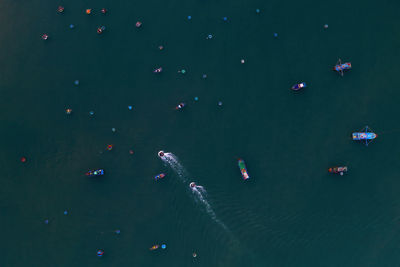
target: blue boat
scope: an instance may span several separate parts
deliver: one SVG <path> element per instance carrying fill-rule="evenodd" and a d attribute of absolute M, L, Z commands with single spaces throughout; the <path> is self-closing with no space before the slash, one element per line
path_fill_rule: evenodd
<path fill-rule="evenodd" d="M 339 59 L 337 63 L 334 67 L 333 70 L 341 74 L 342 77 L 344 74 L 343 70 L 349 70 L 353 67 L 352 66 L 350 62 L 344 63 L 342 65 L 341 59 Z"/>
<path fill-rule="evenodd" d="M 296 84 L 290 88 L 293 89 L 291 90 L 297 91 L 301 89 L 306 87 L 306 83 L 302 82 L 303 83 Z"/>
<path fill-rule="evenodd" d="M 89 177 L 100 176 L 104 175 L 104 171 L 103 169 L 100 169 L 96 170 L 88 171 L 85 175 Z"/>
<path fill-rule="evenodd" d="M 374 140 L 377 136 L 377 134 L 373 133 L 369 127 L 367 126 L 359 132 L 353 132 L 352 135 L 352 139 L 356 141 L 365 141 L 365 145 L 367 145 Z"/>

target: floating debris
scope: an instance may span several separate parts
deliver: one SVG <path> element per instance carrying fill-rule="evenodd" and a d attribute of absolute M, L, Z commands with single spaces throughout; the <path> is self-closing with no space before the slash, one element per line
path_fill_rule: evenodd
<path fill-rule="evenodd" d="M 189 21 L 190 19 L 191 21 L 192 17 L 190 15 L 187 17 Z"/>
<path fill-rule="evenodd" d="M 208 39 L 212 39 L 214 37 L 212 36 L 214 35 L 210 34 L 205 38 Z"/>
<path fill-rule="evenodd" d="M 241 64 L 244 64 L 245 62 L 245 60 L 243 59 L 241 59 Z"/>
<path fill-rule="evenodd" d="M 197 101 L 200 99 L 196 96 L 195 98 L 194 96 L 194 100 Z"/>
<path fill-rule="evenodd" d="M 223 20 L 226 21 L 227 21 L 227 17 L 223 17 Z"/>
<path fill-rule="evenodd" d="M 142 26 L 142 22 L 138 21 L 137 21 L 135 25 L 138 29 L 139 28 Z"/>
<path fill-rule="evenodd" d="M 113 133 L 114 132 L 117 130 L 114 128 L 111 129 Z"/>
<path fill-rule="evenodd" d="M 118 229 L 114 231 L 116 234 L 120 234 L 122 232 Z"/>
<path fill-rule="evenodd" d="M 74 27 L 74 24 L 70 24 L 69 27 L 70 29 L 74 29 L 75 25 Z"/>
<path fill-rule="evenodd" d="M 194 252 L 193 251 L 192 255 L 195 259 L 197 256 L 198 255 Z"/>
<path fill-rule="evenodd" d="M 90 116 L 93 116 L 94 114 L 93 110 L 92 112 L 91 110 L 89 113 Z"/>
<path fill-rule="evenodd" d="M 78 86 L 80 82 L 79 80 L 75 80 L 74 83 L 77 87 Z"/>
<path fill-rule="evenodd" d="M 64 11 L 64 7 L 63 6 L 59 6 L 57 9 L 58 14 L 59 13 L 63 13 Z"/>
<path fill-rule="evenodd" d="M 260 13 L 260 9 L 257 8 L 256 11 L 257 14 Z"/>
<path fill-rule="evenodd" d="M 46 218 L 44 221 L 45 224 L 48 224 L 49 222 L 48 218 L 47 220 Z"/>
<path fill-rule="evenodd" d="M 62 213 L 64 213 L 64 215 L 68 215 L 68 211 L 66 210 Z"/>
<path fill-rule="evenodd" d="M 48 40 L 49 36 L 46 34 L 42 34 L 41 39 L 44 40 Z"/>
<path fill-rule="evenodd" d="M 205 75 L 204 73 L 202 76 L 203 79 L 206 79 L 207 77 L 206 73 Z"/>
<path fill-rule="evenodd" d="M 324 29 L 328 29 L 329 25 L 327 24 L 325 24 L 324 27 Z"/>
<path fill-rule="evenodd" d="M 219 101 L 218 104 L 218 106 L 222 106 L 223 102 L 222 104 L 222 101 Z"/>
<path fill-rule="evenodd" d="M 276 39 L 278 37 L 278 33 L 274 33 L 273 35 Z"/>
<path fill-rule="evenodd" d="M 129 105 L 128 108 L 130 110 L 132 110 L 133 107 Z"/>
<path fill-rule="evenodd" d="M 103 33 L 106 28 L 105 26 L 101 26 L 97 28 L 97 33 L 99 34 Z"/>
<path fill-rule="evenodd" d="M 105 14 L 109 11 L 105 8 L 102 8 L 101 11 L 102 14 Z"/>

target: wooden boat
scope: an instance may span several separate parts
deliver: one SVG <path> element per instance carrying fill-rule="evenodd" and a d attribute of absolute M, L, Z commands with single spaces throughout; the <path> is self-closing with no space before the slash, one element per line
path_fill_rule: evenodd
<path fill-rule="evenodd" d="M 369 127 L 367 126 L 364 128 L 359 132 L 353 132 L 352 135 L 352 139 L 356 141 L 364 141 L 366 146 L 371 142 L 377 137 L 377 134 L 373 133 Z"/>
<path fill-rule="evenodd" d="M 333 70 L 341 74 L 342 77 L 344 74 L 343 70 L 349 70 L 353 67 L 352 66 L 350 62 L 344 63 L 341 62 L 341 59 L 339 59 L 337 63 L 333 68 Z"/>
<path fill-rule="evenodd" d="M 332 167 L 328 169 L 328 172 L 331 173 L 343 175 L 344 173 L 348 171 L 348 170 L 347 166 L 342 166 L 344 167 Z"/>
<path fill-rule="evenodd" d="M 244 180 L 246 180 L 250 178 L 247 172 L 247 169 L 245 163 L 243 159 L 238 159 L 238 165 L 241 171 L 242 176 Z"/>
<path fill-rule="evenodd" d="M 104 175 L 104 170 L 102 169 L 97 169 L 99 170 L 94 170 L 88 171 L 85 175 L 89 177 L 99 176 Z"/>
<path fill-rule="evenodd" d="M 157 244 L 155 245 L 154 245 L 150 248 L 148 249 L 151 250 L 155 250 L 159 248 L 159 245 Z"/>
<path fill-rule="evenodd" d="M 290 88 L 293 89 L 291 90 L 297 91 L 301 89 L 306 87 L 306 85 L 303 81 L 302 83 L 296 84 Z"/>
<path fill-rule="evenodd" d="M 161 173 L 159 174 L 154 177 L 156 181 L 165 177 L 166 175 L 163 173 Z"/>

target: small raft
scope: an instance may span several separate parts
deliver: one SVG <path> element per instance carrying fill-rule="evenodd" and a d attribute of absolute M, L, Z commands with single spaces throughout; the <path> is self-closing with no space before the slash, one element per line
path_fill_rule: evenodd
<path fill-rule="evenodd" d="M 161 173 L 159 174 L 154 177 L 156 181 L 161 179 L 165 177 L 166 175 L 163 173 Z"/>
<path fill-rule="evenodd" d="M 342 166 L 344 167 L 332 167 L 328 169 L 328 172 L 331 173 L 343 175 L 344 173 L 348 171 L 348 170 L 347 166 Z"/>
<path fill-rule="evenodd" d="M 302 82 L 303 83 L 296 84 L 291 87 L 292 90 L 297 91 L 301 89 L 306 87 L 306 83 Z"/>
<path fill-rule="evenodd" d="M 246 180 L 250 178 L 248 174 L 247 169 L 245 163 L 243 159 L 238 159 L 238 165 L 241 171 L 242 176 L 244 180 Z"/>
<path fill-rule="evenodd" d="M 84 174 L 89 177 L 100 176 L 104 175 L 104 171 L 103 169 L 100 169 L 96 170 L 89 171 L 86 173 Z"/>
<path fill-rule="evenodd" d="M 377 137 L 377 134 L 373 133 L 369 127 L 367 126 L 359 132 L 353 132 L 352 135 L 352 139 L 356 141 L 364 141 L 366 146 L 371 142 Z"/>

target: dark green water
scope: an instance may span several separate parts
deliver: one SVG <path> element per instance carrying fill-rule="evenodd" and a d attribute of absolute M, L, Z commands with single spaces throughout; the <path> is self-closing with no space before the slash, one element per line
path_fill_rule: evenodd
<path fill-rule="evenodd" d="M 61 3 L 42 0 L 22 1 L 0 1 L 1 23 L 0 77 L 1 165 L 0 192 L 1 266 L 322 266 L 399 266 L 400 186 L 398 161 L 400 146 L 397 104 L 400 96 L 398 85 L 400 36 L 399 1 L 261 1 L 257 0 L 213 1 L 208 0 L 168 1 L 98 1 L 90 0 Z M 380 136 L 368 147 L 351 141 L 350 133 L 369 125 Z M 206 198 L 217 218 L 227 229 L 213 219 L 187 185 L 194 180 L 208 191 Z M 186 171 L 181 177 L 155 155 L 161 149 L 174 153 Z M 353 69 L 342 78 L 330 70 L 339 57 L 353 63 Z M 349 165 L 349 173 L 344 177 L 328 175 L 326 168 L 337 165 Z M 243 182 L 237 165 L 238 156 L 245 159 L 252 180 Z M 97 179 L 88 179 L 82 174 L 93 168 L 104 168 L 107 176 Z M 309 87 L 296 94 L 288 89 L 298 81 L 306 81 Z M 167 243 L 167 250 L 148 251 L 156 243 Z M 183 100 L 189 105 L 181 113 L 172 109 Z M 153 176 L 161 172 L 168 173 L 164 180 L 155 183 Z M 102 24 L 108 28 L 103 35 L 96 35 L 96 28 Z M 165 70 L 159 75 L 152 74 L 152 70 L 160 65 Z M 56 14 L 58 4 L 65 5 L 65 14 Z M 41 33 L 49 33 L 50 39 L 45 42 L 40 39 Z M 98 12 L 103 6 L 110 10 L 105 17 Z M 99 247 L 105 250 L 104 258 L 96 257 Z M 85 8 L 94 8 L 92 16 L 84 15 Z M 133 26 L 138 19 L 144 23 L 138 30 Z M 65 115 L 65 108 L 73 108 L 73 114 Z M 114 144 L 113 151 L 106 151 L 107 144 Z M 19 161 L 23 155 L 29 160 L 24 164 Z M 185 76 L 176 72 L 186 68 Z M 211 41 L 204 38 L 213 33 Z M 68 29 L 72 22 L 76 29 Z"/>

